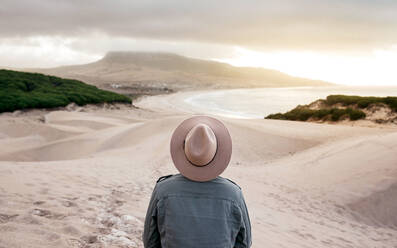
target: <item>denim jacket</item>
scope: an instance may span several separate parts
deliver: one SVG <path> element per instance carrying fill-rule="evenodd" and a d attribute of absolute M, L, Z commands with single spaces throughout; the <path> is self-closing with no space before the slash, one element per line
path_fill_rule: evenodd
<path fill-rule="evenodd" d="M 162 180 L 159 180 L 154 189 L 151 197 L 145 220 L 143 236 L 144 248 L 193 248 L 197 247 L 204 248 L 238 248 L 251 246 L 251 228 L 250 221 L 246 205 L 240 187 L 231 181 L 219 176 L 215 179 L 207 182 L 198 182 L 192 181 L 179 174 L 178 174 Z"/>

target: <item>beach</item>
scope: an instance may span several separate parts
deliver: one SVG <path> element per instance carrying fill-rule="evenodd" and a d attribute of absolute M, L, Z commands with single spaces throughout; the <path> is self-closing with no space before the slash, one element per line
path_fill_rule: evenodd
<path fill-rule="evenodd" d="M 176 108 L 178 112 L 212 114 L 227 117 L 250 119 L 262 119 L 270 114 L 281 113 L 287 112 L 299 105 L 306 105 L 320 99 L 324 99 L 330 95 L 342 95 L 371 96 L 384 97 L 397 95 L 397 87 L 389 86 L 367 86 L 353 87 L 338 85 L 340 86 L 306 87 L 287 87 L 265 88 L 244 88 L 226 89 L 206 90 L 200 89 L 193 91 L 181 91 L 176 94 L 155 96 L 156 102 L 152 98 L 148 101 L 141 99 L 138 104 L 150 108 L 162 109 L 168 111 Z M 151 104 L 161 102 L 161 104 Z"/>
<path fill-rule="evenodd" d="M 134 103 L 135 107 L 120 104 L 102 107 L 95 106 L 77 107 L 54 111 L 35 110 L 25 112 L 3 113 L 0 117 L 0 247 L 143 247 L 141 240 L 144 219 L 152 190 L 159 176 L 177 173 L 170 156 L 169 147 L 171 135 L 180 122 L 194 114 L 203 114 L 204 110 L 189 107 L 185 100 L 197 95 L 197 91 L 142 98 Z M 227 115 L 213 115 L 224 123 L 232 136 L 233 152 L 230 165 L 222 175 L 234 181 L 241 187 L 247 203 L 252 225 L 253 247 L 397 247 L 397 128 L 389 126 L 366 127 L 273 120 L 228 117 Z"/>

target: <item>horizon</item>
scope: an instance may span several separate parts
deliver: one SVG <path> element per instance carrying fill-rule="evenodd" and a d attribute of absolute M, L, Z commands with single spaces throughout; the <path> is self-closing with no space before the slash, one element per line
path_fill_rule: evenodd
<path fill-rule="evenodd" d="M 78 63 L 62 64 L 54 66 L 50 66 L 22 67 L 16 67 L 4 66 L 0 65 L 0 69 L 12 70 L 25 69 L 50 69 L 64 66 L 77 65 L 83 65 L 96 62 L 102 60 L 107 54 L 115 52 L 120 53 L 143 53 L 164 54 L 168 54 L 175 55 L 191 59 L 197 59 L 210 62 L 215 62 L 227 64 L 234 67 L 239 68 L 249 67 L 250 68 L 256 68 L 268 70 L 272 70 L 280 72 L 290 76 L 299 78 L 322 81 L 328 83 L 334 84 L 334 86 L 359 87 L 397 87 L 397 84 L 362 84 L 349 84 L 332 81 L 323 79 L 320 77 L 316 78 L 298 74 L 291 73 L 287 71 L 282 71 L 276 68 L 266 67 L 261 66 L 254 63 L 248 64 L 241 64 L 232 60 L 229 61 L 220 59 L 206 59 L 191 57 L 176 53 L 164 51 L 160 51 L 128 50 L 111 50 L 100 56 L 91 61 L 86 61 L 83 63 Z"/>
<path fill-rule="evenodd" d="M 215 2 L 207 1 L 190 3 L 177 1 L 165 1 L 160 3 L 132 1 L 116 1 L 110 5 L 105 1 L 95 1 L 96 8 L 92 8 L 92 2 L 82 3 L 67 1 L 61 1 L 55 4 L 48 0 L 26 1 L 22 4 L 6 0 L 0 10 L 0 16 L 2 31 L 0 35 L 0 66 L 16 68 L 43 68 L 90 63 L 98 60 L 110 51 L 168 52 L 188 57 L 227 63 L 234 66 L 255 67 L 276 70 L 293 76 L 353 86 L 357 85 L 378 86 L 397 86 L 397 75 L 393 67 L 397 62 L 397 36 L 394 31 L 397 27 L 397 22 L 393 15 L 397 9 L 397 4 L 390 1 L 320 1 L 306 0 L 297 4 L 291 0 L 263 2 L 254 0 L 248 2 L 228 1 L 228 8 L 224 8 L 224 1 Z"/>

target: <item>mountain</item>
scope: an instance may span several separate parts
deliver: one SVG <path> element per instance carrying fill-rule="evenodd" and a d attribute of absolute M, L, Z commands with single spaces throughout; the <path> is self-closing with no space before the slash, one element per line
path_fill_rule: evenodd
<path fill-rule="evenodd" d="M 322 81 L 293 77 L 278 71 L 260 68 L 242 67 L 235 67 L 228 64 L 185 57 L 178 55 L 169 53 L 137 52 L 109 52 L 100 60 L 92 63 L 81 65 L 65 66 L 46 69 L 31 69 L 28 71 L 33 71 L 81 80 L 102 88 L 112 88 L 115 90 L 126 88 L 134 89 L 143 88 L 155 90 L 158 89 L 173 90 L 206 88 L 229 88 L 262 87 L 310 86 L 325 86 L 331 84 Z"/>

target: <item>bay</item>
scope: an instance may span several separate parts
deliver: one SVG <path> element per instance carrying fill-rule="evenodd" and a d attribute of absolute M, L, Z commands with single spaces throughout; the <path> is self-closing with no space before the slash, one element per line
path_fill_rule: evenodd
<path fill-rule="evenodd" d="M 328 95 L 335 94 L 367 96 L 397 96 L 397 87 L 359 87 L 334 86 L 330 87 L 304 87 L 282 88 L 265 88 L 243 89 L 217 90 L 196 94 L 185 99 L 184 101 L 189 107 L 197 112 L 208 114 L 213 114 L 227 117 L 244 118 L 263 118 L 268 115 L 274 113 L 285 112 L 294 108 L 298 105 L 308 104 L 318 99 L 325 99 Z"/>

